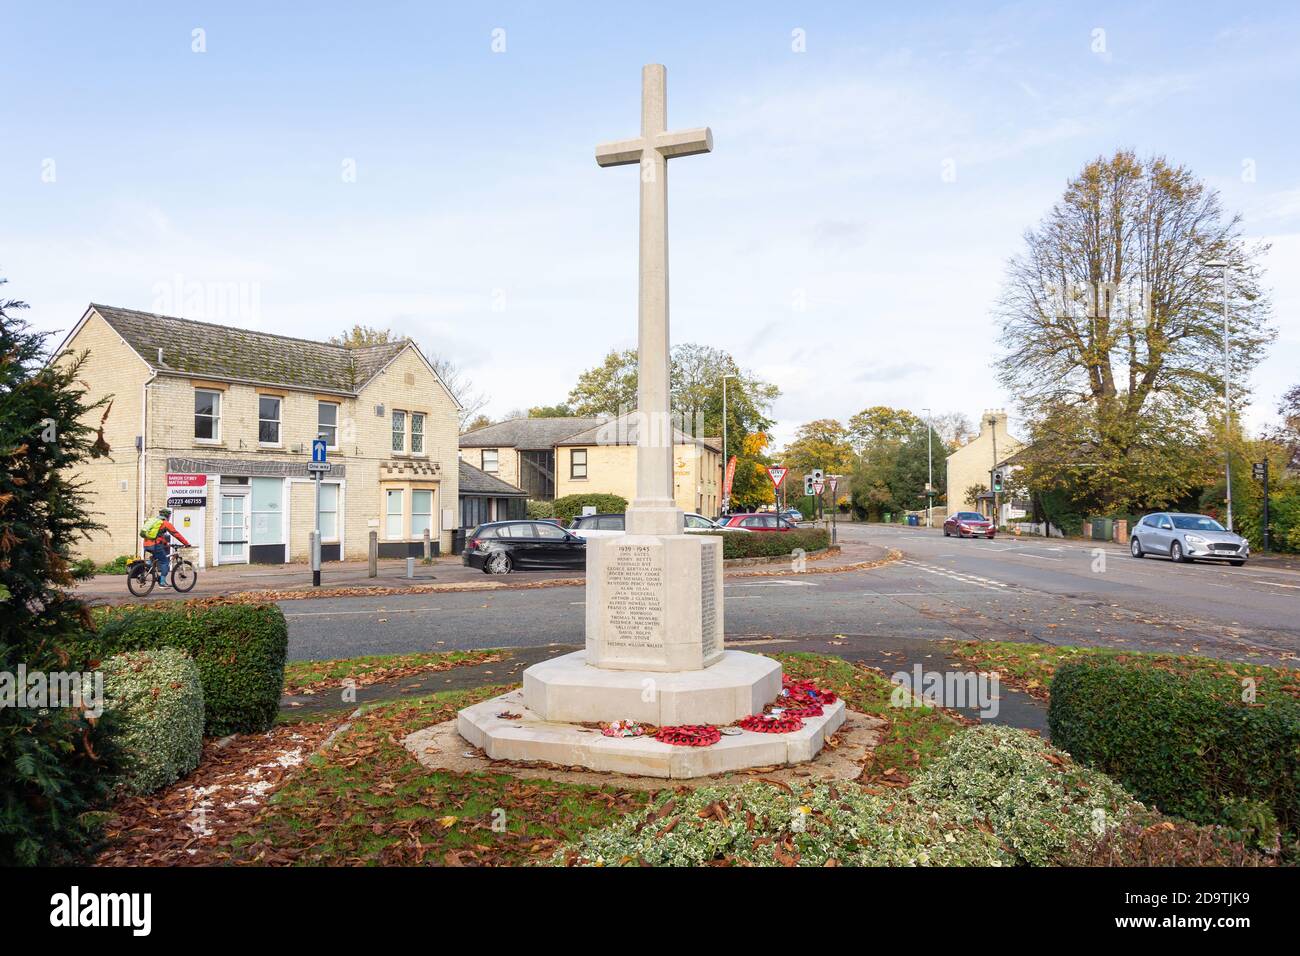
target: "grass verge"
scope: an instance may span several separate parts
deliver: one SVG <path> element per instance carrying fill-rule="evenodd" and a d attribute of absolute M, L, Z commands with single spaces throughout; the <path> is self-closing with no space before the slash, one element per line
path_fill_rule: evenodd
<path fill-rule="evenodd" d="M 472 666 L 504 660 L 510 652 L 498 650 L 476 650 L 364 656 L 323 661 L 305 661 L 287 662 L 285 666 L 284 695 L 310 695 L 326 689 L 336 689 L 345 679 L 350 679 L 360 686 L 400 679 L 419 674 L 444 671 L 461 666 Z"/>
<path fill-rule="evenodd" d="M 1092 658 L 1155 668 L 1182 675 L 1201 674 L 1235 678 L 1253 678 L 1259 685 L 1300 699 L 1300 670 L 1189 655 L 1132 652 L 1114 649 L 991 641 L 950 642 L 953 655 L 979 669 L 997 671 L 1007 684 L 1042 700 L 1048 700 L 1051 680 L 1058 666 L 1073 660 Z"/>

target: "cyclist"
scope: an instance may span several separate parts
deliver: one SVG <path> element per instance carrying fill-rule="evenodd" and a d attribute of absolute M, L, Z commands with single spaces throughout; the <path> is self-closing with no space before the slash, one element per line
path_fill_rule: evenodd
<path fill-rule="evenodd" d="M 169 522 L 172 512 L 165 507 L 159 509 L 158 516 L 150 521 L 140 533 L 144 541 L 144 550 L 152 555 L 160 574 L 158 588 L 169 588 L 168 578 L 170 570 L 169 536 L 175 536 L 184 546 L 189 547 L 191 543 Z"/>

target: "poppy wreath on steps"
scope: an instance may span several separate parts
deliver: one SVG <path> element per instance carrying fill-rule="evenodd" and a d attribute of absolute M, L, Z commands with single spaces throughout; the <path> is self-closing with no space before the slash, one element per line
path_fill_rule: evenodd
<path fill-rule="evenodd" d="M 814 703 L 826 706 L 834 703 L 839 699 L 834 692 L 820 690 L 812 680 L 793 680 L 787 675 L 783 675 L 783 692 L 782 696 L 788 699 L 790 708 L 796 707 L 795 700 L 801 704 Z"/>
<path fill-rule="evenodd" d="M 679 746 L 693 746 L 698 747 L 709 746 L 718 742 L 721 738 L 721 733 L 717 727 L 710 725 L 681 725 L 661 727 L 655 735 L 655 739 L 667 744 Z"/>
<path fill-rule="evenodd" d="M 803 720 L 786 712 L 778 716 L 756 715 L 748 716 L 737 722 L 737 726 L 747 731 L 765 733 L 789 733 L 801 729 L 803 725 Z"/>
<path fill-rule="evenodd" d="M 805 704 L 799 704 L 781 708 L 781 715 L 802 718 L 819 717 L 824 715 L 824 709 L 821 703 L 814 702 L 810 702 Z M 769 711 L 768 716 L 772 716 Z"/>

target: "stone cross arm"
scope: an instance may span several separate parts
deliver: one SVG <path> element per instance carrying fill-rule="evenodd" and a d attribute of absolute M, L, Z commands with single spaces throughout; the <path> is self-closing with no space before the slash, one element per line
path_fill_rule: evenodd
<path fill-rule="evenodd" d="M 711 152 L 713 147 L 712 133 L 708 126 L 676 132 L 660 132 L 650 138 L 650 148 L 655 149 L 666 158 L 694 155 Z M 601 144 L 596 147 L 596 161 L 602 167 L 607 167 L 639 163 L 647 146 L 647 137 L 638 138 Z"/>

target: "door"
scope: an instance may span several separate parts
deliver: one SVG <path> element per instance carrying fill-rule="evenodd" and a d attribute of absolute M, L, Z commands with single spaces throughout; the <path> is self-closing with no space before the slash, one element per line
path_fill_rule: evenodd
<path fill-rule="evenodd" d="M 220 504 L 218 546 L 219 564 L 248 563 L 249 527 L 248 494 L 226 494 L 222 493 Z"/>
<path fill-rule="evenodd" d="M 1173 525 L 1171 519 L 1166 515 L 1162 514 L 1157 518 L 1156 531 L 1154 536 L 1155 546 L 1154 550 L 1159 550 L 1169 554 L 1173 540 Z"/>
<path fill-rule="evenodd" d="M 538 566 L 557 568 L 574 567 L 581 561 L 585 563 L 585 549 L 562 529 L 547 523 L 538 523 L 532 526 L 538 539 L 535 549 Z"/>

